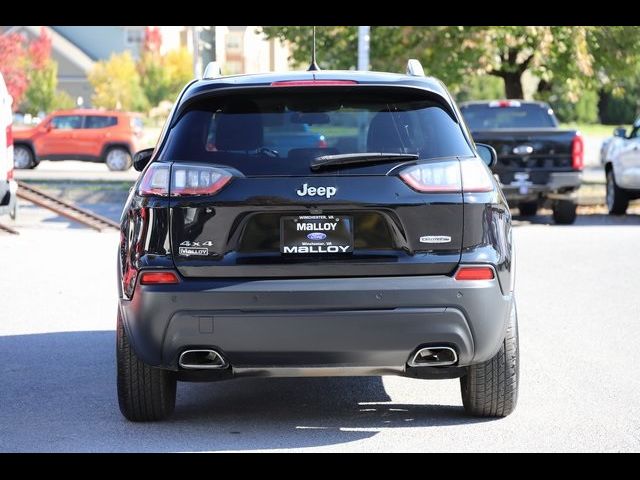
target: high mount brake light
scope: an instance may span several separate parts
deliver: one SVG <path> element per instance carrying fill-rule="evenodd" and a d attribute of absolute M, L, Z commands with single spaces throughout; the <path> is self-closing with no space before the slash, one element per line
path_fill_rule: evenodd
<path fill-rule="evenodd" d="M 271 85 L 273 87 L 280 87 L 303 86 L 336 86 L 355 85 L 359 82 L 352 80 L 289 80 L 287 81 L 280 81 L 272 82 Z"/>
<path fill-rule="evenodd" d="M 522 104 L 518 101 L 510 100 L 502 100 L 498 101 L 493 101 L 489 103 L 489 107 L 492 108 L 497 108 L 516 107 L 520 107 L 521 105 Z"/>
<path fill-rule="evenodd" d="M 223 169 L 202 165 L 175 163 L 171 166 L 157 163 L 150 166 L 145 173 L 138 191 L 141 196 L 169 196 L 173 197 L 205 195 L 213 195 L 217 193 L 232 179 L 232 175 Z"/>
<path fill-rule="evenodd" d="M 493 190 L 493 183 L 490 172 L 480 159 L 466 159 L 461 161 L 450 161 L 416 164 L 401 171 L 400 176 L 405 183 L 415 190 L 424 193 L 471 192 L 487 192 Z"/>
<path fill-rule="evenodd" d="M 455 275 L 455 280 L 490 280 L 494 278 L 494 272 L 492 268 L 483 266 L 463 266 L 458 269 Z"/>

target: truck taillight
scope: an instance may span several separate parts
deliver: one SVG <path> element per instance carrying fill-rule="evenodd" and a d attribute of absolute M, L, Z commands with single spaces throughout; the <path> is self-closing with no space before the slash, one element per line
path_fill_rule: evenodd
<path fill-rule="evenodd" d="M 6 128 L 6 142 L 8 162 L 9 169 L 7 171 L 6 178 L 7 182 L 13 180 L 14 172 L 13 168 L 14 163 L 13 154 L 13 141 L 12 126 L 10 123 Z"/>
<path fill-rule="evenodd" d="M 582 170 L 584 163 L 584 142 L 583 138 L 581 134 L 577 133 L 573 139 L 572 144 L 572 168 L 575 170 Z"/>
<path fill-rule="evenodd" d="M 427 193 L 466 192 L 486 192 L 494 189 L 490 171 L 480 159 L 466 159 L 461 161 L 451 161 L 424 163 L 411 166 L 405 169 L 400 173 L 400 177 L 412 188 L 417 191 Z"/>
<path fill-rule="evenodd" d="M 137 193 L 144 196 L 170 196 L 174 197 L 181 196 L 213 195 L 217 193 L 233 178 L 229 172 L 219 168 L 201 165 L 181 164 L 175 163 L 171 165 L 158 163 L 150 166 L 145 173 Z"/>

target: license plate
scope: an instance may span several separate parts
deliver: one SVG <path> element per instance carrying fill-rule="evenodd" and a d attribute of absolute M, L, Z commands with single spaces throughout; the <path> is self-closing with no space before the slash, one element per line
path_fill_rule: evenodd
<path fill-rule="evenodd" d="M 284 254 L 344 254 L 353 252 L 353 222 L 352 217 L 337 215 L 309 215 L 307 216 L 281 217 L 280 230 L 281 234 L 280 251 Z"/>

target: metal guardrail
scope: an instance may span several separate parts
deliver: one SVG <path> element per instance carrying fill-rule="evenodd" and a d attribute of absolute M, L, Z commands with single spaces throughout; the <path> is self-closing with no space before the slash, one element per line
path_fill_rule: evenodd
<path fill-rule="evenodd" d="M 26 200 L 39 206 L 50 210 L 60 215 L 82 224 L 97 231 L 102 231 L 109 228 L 120 229 L 120 225 L 116 222 L 112 220 L 85 209 L 79 207 L 69 202 L 58 199 L 31 185 L 18 181 L 18 189 L 17 194 L 19 198 Z"/>
<path fill-rule="evenodd" d="M 11 234 L 18 235 L 19 233 L 18 231 L 7 225 L 0 223 L 0 231 L 3 231 Z"/>

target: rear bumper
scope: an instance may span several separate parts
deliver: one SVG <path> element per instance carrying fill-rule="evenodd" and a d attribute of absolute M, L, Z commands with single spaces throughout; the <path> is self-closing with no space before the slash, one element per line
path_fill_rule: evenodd
<path fill-rule="evenodd" d="M 0 181 L 0 215 L 8 212 L 12 209 L 14 205 L 17 200 L 17 192 L 18 186 L 16 181 L 13 180 L 9 181 Z"/>
<path fill-rule="evenodd" d="M 418 346 L 439 345 L 453 346 L 459 357 L 458 367 L 483 362 L 496 354 L 503 340 L 512 300 L 510 292 L 503 294 L 498 278 L 488 281 L 458 281 L 448 276 L 264 280 L 227 282 L 223 281 L 183 280 L 179 285 L 148 286 L 138 285 L 132 300 L 120 300 L 121 313 L 136 353 L 145 363 L 177 371 L 179 354 L 190 348 L 214 348 L 223 355 L 236 375 L 265 375 L 280 371 L 284 375 L 343 375 L 408 374 L 406 362 Z"/>
<path fill-rule="evenodd" d="M 541 197 L 551 199 L 565 199 L 569 200 L 575 198 L 577 189 L 581 186 L 582 173 L 578 171 L 573 172 L 560 172 L 550 173 L 548 182 L 544 184 L 516 185 L 512 184 L 501 184 L 501 188 L 508 201 L 528 201 L 535 200 Z"/>

